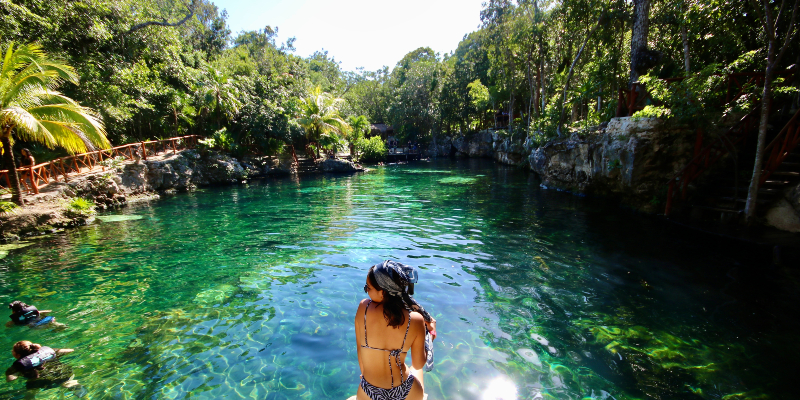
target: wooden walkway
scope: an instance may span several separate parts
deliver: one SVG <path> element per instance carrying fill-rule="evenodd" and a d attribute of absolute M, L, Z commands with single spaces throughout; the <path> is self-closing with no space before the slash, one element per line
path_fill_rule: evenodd
<path fill-rule="evenodd" d="M 38 194 L 40 188 L 52 182 L 58 182 L 60 175 L 65 183 L 72 177 L 91 172 L 98 166 L 105 172 L 106 165 L 105 161 L 121 157 L 125 160 L 138 160 L 156 156 L 160 153 L 172 151 L 174 155 L 179 150 L 195 147 L 200 136 L 194 135 L 189 135 L 161 140 L 133 143 L 102 150 L 95 151 L 57 159 L 30 167 L 16 168 L 20 183 L 29 194 Z M 8 189 L 11 185 L 7 170 L 0 170 L 0 189 Z"/>
<path fill-rule="evenodd" d="M 389 148 L 387 156 L 387 162 L 392 163 L 403 161 L 416 161 L 421 159 L 420 152 L 421 151 L 413 149 L 405 148 Z"/>

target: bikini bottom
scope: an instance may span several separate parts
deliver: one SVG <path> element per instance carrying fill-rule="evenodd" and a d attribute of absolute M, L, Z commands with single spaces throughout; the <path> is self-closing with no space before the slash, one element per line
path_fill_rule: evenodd
<path fill-rule="evenodd" d="M 406 399 L 410 392 L 415 380 L 414 375 L 409 374 L 408 378 L 400 385 L 392 388 L 393 389 L 385 389 L 374 386 L 361 377 L 361 382 L 360 386 L 371 400 L 402 400 Z"/>

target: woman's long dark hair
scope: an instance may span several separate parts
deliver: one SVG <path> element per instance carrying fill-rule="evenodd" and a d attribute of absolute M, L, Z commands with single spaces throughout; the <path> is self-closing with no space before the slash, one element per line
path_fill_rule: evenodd
<path fill-rule="evenodd" d="M 406 307 L 403 301 L 400 297 L 392 295 L 387 291 L 382 289 L 378 284 L 374 274 L 374 266 L 368 271 L 368 279 L 370 286 L 378 290 L 382 290 L 384 295 L 384 300 L 381 304 L 383 305 L 383 311 L 384 317 L 390 327 L 398 327 L 405 324 L 405 315 L 404 311 Z"/>

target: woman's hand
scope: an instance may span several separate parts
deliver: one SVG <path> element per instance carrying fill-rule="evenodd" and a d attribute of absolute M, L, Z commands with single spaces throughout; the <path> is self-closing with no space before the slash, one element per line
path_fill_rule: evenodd
<path fill-rule="evenodd" d="M 433 338 L 435 339 L 436 335 L 436 321 L 432 316 L 430 322 L 426 321 L 425 322 L 426 327 L 428 331 L 432 333 Z"/>
<path fill-rule="evenodd" d="M 74 349 L 58 349 L 60 350 L 56 350 L 56 354 L 59 356 L 67 354 L 74 352 Z"/>

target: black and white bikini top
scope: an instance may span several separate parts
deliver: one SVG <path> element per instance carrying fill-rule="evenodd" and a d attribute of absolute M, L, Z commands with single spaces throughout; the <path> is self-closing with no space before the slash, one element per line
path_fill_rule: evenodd
<path fill-rule="evenodd" d="M 403 377 L 400 358 L 399 355 L 407 353 L 407 351 L 403 351 L 404 346 L 407 336 L 410 325 L 410 321 L 411 319 L 409 314 L 408 322 L 405 333 L 403 341 L 399 349 L 392 350 L 376 348 L 372 347 L 368 345 L 366 326 L 366 313 L 372 301 L 370 299 L 365 309 L 364 318 L 364 327 L 365 345 L 360 346 L 364 348 L 383 351 L 389 352 L 388 361 L 390 368 L 390 374 L 392 381 L 391 385 L 394 389 L 393 379 L 393 375 L 391 357 L 395 357 L 396 363 L 398 367 L 401 374 L 400 380 L 401 384 L 403 381 Z"/>

